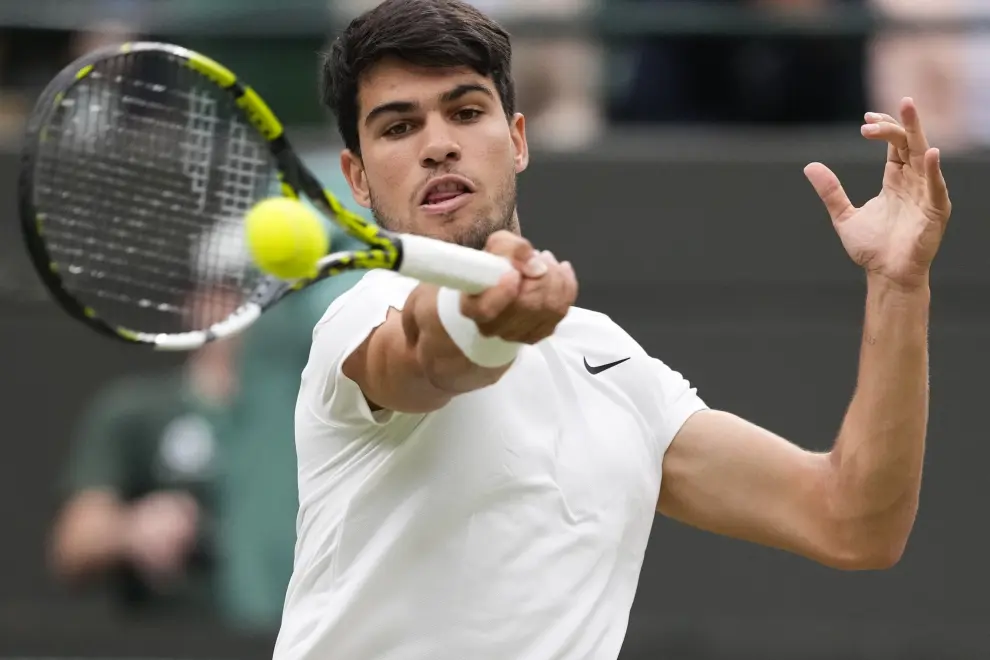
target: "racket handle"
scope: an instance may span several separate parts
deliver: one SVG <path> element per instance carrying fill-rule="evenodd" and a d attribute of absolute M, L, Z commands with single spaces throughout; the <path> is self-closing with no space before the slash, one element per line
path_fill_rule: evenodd
<path fill-rule="evenodd" d="M 439 240 L 416 235 L 400 234 L 402 257 L 398 272 L 409 277 L 440 286 L 445 286 L 471 294 L 479 293 L 495 285 L 502 276 L 513 269 L 512 263 L 503 257 Z"/>

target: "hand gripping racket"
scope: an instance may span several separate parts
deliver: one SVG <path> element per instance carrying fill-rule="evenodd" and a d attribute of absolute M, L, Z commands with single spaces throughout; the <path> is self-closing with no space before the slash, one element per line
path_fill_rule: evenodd
<path fill-rule="evenodd" d="M 292 149 L 279 120 L 254 90 L 240 82 L 230 70 L 202 55 L 171 44 L 133 43 L 93 52 L 64 69 L 45 89 L 29 119 L 20 176 L 19 203 L 23 234 L 33 264 L 55 301 L 73 317 L 105 335 L 161 350 L 190 350 L 243 331 L 284 297 L 327 277 L 355 269 L 388 269 L 423 281 L 477 293 L 495 284 L 512 266 L 501 257 L 441 241 L 383 230 L 345 208 L 311 173 Z M 259 201 L 278 194 L 307 200 L 366 248 L 326 255 L 313 278 L 288 283 L 265 275 L 252 264 L 244 235 L 244 216 Z"/>

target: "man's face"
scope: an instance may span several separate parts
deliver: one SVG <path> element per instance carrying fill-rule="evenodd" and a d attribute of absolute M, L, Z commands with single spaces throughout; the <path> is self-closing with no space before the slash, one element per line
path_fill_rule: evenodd
<path fill-rule="evenodd" d="M 511 122 L 507 120 L 492 80 L 468 68 L 442 69 L 417 67 L 395 59 L 386 59 L 370 68 L 360 80 L 358 102 L 358 127 L 362 156 L 345 151 L 340 161 L 357 203 L 371 209 L 380 225 L 391 230 L 433 237 L 481 249 L 490 233 L 502 229 L 518 231 L 515 177 L 529 164 L 523 116 L 517 114 Z"/>

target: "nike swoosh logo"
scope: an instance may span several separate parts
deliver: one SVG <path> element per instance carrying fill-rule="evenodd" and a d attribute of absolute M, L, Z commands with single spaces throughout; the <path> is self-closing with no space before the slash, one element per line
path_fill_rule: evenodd
<path fill-rule="evenodd" d="M 591 366 L 585 357 L 584 361 L 584 366 L 590 374 L 595 375 L 618 365 L 632 358 L 627 357 L 613 362 L 598 366 Z"/>

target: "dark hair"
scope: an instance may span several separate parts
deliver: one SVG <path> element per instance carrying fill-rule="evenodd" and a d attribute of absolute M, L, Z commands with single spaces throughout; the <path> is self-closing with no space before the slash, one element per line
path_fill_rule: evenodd
<path fill-rule="evenodd" d="M 360 153 L 358 133 L 358 82 L 363 73 L 383 58 L 393 56 L 418 66 L 437 67 L 469 67 L 481 75 L 492 77 L 507 118 L 515 113 L 515 91 L 511 73 L 511 48 L 509 34 L 494 21 L 472 6 L 460 0 L 387 0 L 353 20 L 340 36 L 334 41 L 324 59 L 322 75 L 323 100 L 336 117 L 338 129 L 346 147 L 356 153 Z"/>

